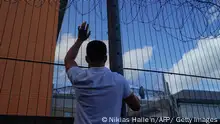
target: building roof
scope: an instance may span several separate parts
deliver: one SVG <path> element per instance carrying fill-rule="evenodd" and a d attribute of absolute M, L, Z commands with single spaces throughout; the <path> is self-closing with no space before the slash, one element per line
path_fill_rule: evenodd
<path fill-rule="evenodd" d="M 175 99 L 171 102 L 176 102 L 174 101 L 178 102 L 176 103 L 177 105 L 182 103 L 189 104 L 220 104 L 220 92 L 212 91 L 207 91 L 189 90 L 183 90 L 171 96 Z M 170 113 L 170 107 L 174 105 L 175 104 L 169 105 L 171 104 L 168 99 L 168 97 L 164 97 L 164 100 L 163 98 L 158 100 L 153 101 L 147 100 L 141 100 L 142 108 L 142 114 L 148 116 L 154 111 L 153 115 L 159 111 L 163 111 L 165 110 L 169 113 L 166 114 Z M 139 112 L 131 112 L 130 115 L 133 116 L 140 116 L 141 113 Z"/>
<path fill-rule="evenodd" d="M 209 91 L 193 90 L 183 90 L 173 95 L 174 97 L 177 101 L 178 102 L 185 103 L 189 103 L 206 104 L 220 104 L 220 91 Z"/>
<path fill-rule="evenodd" d="M 53 94 L 75 94 L 75 92 L 72 86 L 65 86 L 67 87 L 55 88 L 53 90 Z"/>

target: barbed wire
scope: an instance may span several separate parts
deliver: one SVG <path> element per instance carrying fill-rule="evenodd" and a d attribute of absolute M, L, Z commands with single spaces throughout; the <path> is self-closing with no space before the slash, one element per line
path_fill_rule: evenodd
<path fill-rule="evenodd" d="M 212 0 L 119 0 L 119 11 L 121 18 L 120 23 L 124 25 L 128 25 L 134 22 L 148 24 L 152 25 L 153 29 L 157 31 L 166 33 L 177 40 L 182 41 L 190 41 L 197 40 L 203 38 L 210 38 L 210 36 L 216 37 L 220 35 L 220 22 L 216 21 L 220 16 L 220 2 Z M 101 8 L 103 2 L 99 2 L 102 0 L 83 0 L 83 1 L 88 2 L 92 2 L 91 7 L 87 8 L 87 11 L 83 11 L 78 8 L 77 4 L 82 1 L 82 0 L 0 0 L 0 8 L 3 1 L 4 2 L 9 2 L 13 4 L 23 1 L 27 3 L 28 5 L 39 8 L 40 7 L 47 2 L 51 6 L 56 6 L 56 11 L 66 10 L 72 6 L 77 13 L 82 16 L 88 15 L 96 9 L 95 14 L 96 17 L 103 21 L 107 21 L 107 16 Z M 190 25 L 195 31 L 195 36 L 193 37 L 183 33 L 184 28 Z M 203 24 L 199 27 L 195 25 L 196 21 L 193 20 L 196 18 L 200 19 Z M 167 23 L 169 20 L 176 21 L 177 25 Z M 175 31 L 177 31 L 181 37 L 171 34 Z M 66 1 L 67 3 L 66 7 L 60 7 L 60 4 L 65 4 Z M 154 7 L 154 12 L 150 12 L 149 8 L 151 8 Z M 175 20 L 169 19 L 173 16 L 177 16 Z M 124 12 L 125 9 L 128 9 L 127 13 Z"/>
<path fill-rule="evenodd" d="M 203 38 L 210 38 L 210 36 L 216 37 L 220 35 L 219 31 L 220 27 L 219 22 L 214 22 L 215 20 L 214 21 L 209 23 L 210 19 L 214 18 L 218 19 L 220 16 L 219 11 L 220 13 L 220 7 L 218 2 L 210 2 L 212 1 L 205 2 L 198 0 L 172 0 L 156 1 L 152 2 L 151 0 L 150 1 L 142 0 L 135 0 L 131 1 L 122 4 L 125 6 L 127 6 L 123 4 L 130 4 L 130 5 L 124 9 L 128 9 L 131 11 L 127 13 L 120 12 L 122 20 L 121 23 L 127 25 L 135 21 L 139 23 L 151 23 L 152 27 L 157 31 L 163 31 L 178 40 L 187 41 L 197 40 Z M 196 35 L 195 37 L 188 36 L 187 34 L 183 34 L 183 30 L 187 25 L 191 25 L 193 29 L 194 28 Z M 180 20 L 178 25 L 172 25 L 174 24 L 169 25 L 165 22 L 173 19 L 168 19 L 176 15 L 176 21 Z M 195 27 L 195 21 L 194 22 L 192 18 L 200 18 L 203 25 L 200 25 L 200 27 Z M 172 30 L 178 30 L 179 34 L 183 36 L 184 39 L 180 39 L 179 37 L 172 34 Z M 143 9 L 145 10 L 143 14 L 142 14 L 138 10 L 134 15 L 133 12 L 134 8 Z M 153 5 L 155 10 L 154 14 L 150 14 L 148 8 L 152 7 Z M 165 9 L 171 12 L 168 13 L 163 12 Z M 210 27 L 213 27 L 214 24 L 215 29 L 210 30 Z M 144 18 L 150 18 L 149 21 L 145 21 L 146 19 Z M 161 22 L 161 18 L 165 18 L 162 23 Z M 124 17 L 131 17 L 128 19 L 124 19 Z M 210 9 L 214 9 L 213 8 L 215 9 L 210 12 Z M 140 16 L 140 18 L 136 17 Z M 124 0 L 123 1 L 120 2 L 124 2 Z M 174 9 L 169 9 L 172 8 Z M 182 11 L 184 10 L 185 12 Z"/>

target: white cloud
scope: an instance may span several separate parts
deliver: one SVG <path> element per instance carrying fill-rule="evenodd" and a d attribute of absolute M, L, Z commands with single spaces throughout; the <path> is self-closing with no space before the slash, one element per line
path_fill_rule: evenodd
<path fill-rule="evenodd" d="M 134 49 L 124 53 L 123 58 L 124 64 L 124 68 L 144 69 L 144 64 L 148 62 L 150 59 L 152 55 L 152 47 L 148 46 L 146 46 L 140 49 Z M 136 71 L 125 70 L 124 73 L 125 77 L 130 80 L 132 79 L 135 80 L 138 78 L 138 73 L 140 72 Z"/>
<path fill-rule="evenodd" d="M 129 68 L 137 68 L 142 69 L 144 68 L 144 64 L 147 63 L 152 55 L 152 47 L 146 46 L 145 47 L 138 49 L 134 49 L 124 53 L 123 58 L 124 63 L 124 67 Z M 71 35 L 73 34 L 64 33 L 66 34 L 62 34 L 60 41 L 57 43 L 56 47 L 55 58 L 55 62 L 64 63 L 64 59 L 67 52 L 70 47 L 75 43 L 76 39 L 76 38 Z M 86 47 L 89 41 L 85 41 L 82 45 L 76 58 L 76 62 L 81 66 L 88 66 L 87 62 L 85 61 L 86 51 Z M 65 71 L 64 67 L 60 67 L 59 70 L 58 78 L 57 77 L 53 79 L 60 79 L 58 80 L 60 81 L 54 80 L 54 83 L 59 83 L 58 86 L 59 87 L 63 87 L 60 85 L 64 85 L 63 82 L 65 82 Z M 135 81 L 138 77 L 138 72 L 136 71 L 128 71 L 124 71 L 124 74 L 127 79 Z M 109 57 L 106 63 L 106 67 L 110 68 L 109 67 Z M 107 52 L 108 50 L 108 41 L 105 40 L 104 42 L 107 46 Z M 57 71 L 55 70 L 54 69 L 55 73 L 54 76 L 56 76 Z M 69 85 L 70 85 L 70 83 L 66 84 Z M 131 75 L 133 76 L 131 79 Z"/>
<path fill-rule="evenodd" d="M 194 75 L 207 76 L 213 77 L 220 78 L 220 60 L 219 56 L 220 50 L 220 37 L 215 38 L 211 37 L 210 38 L 202 39 L 198 41 L 197 47 L 191 50 L 183 55 L 181 60 L 174 64 L 172 68 L 169 71 L 177 73 L 190 74 Z M 199 85 L 201 78 L 198 78 L 186 76 L 173 75 L 165 74 L 165 79 L 169 84 L 170 89 L 172 93 L 175 93 L 183 89 L 187 89 L 192 88 L 196 85 Z"/>

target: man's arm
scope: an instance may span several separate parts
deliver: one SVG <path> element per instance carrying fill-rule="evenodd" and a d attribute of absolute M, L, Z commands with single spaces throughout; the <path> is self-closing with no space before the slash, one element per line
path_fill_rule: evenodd
<path fill-rule="evenodd" d="M 137 96 L 135 96 L 133 92 L 132 92 L 130 88 L 129 83 L 128 81 L 124 79 L 123 84 L 124 84 L 123 99 L 125 102 L 129 107 L 130 108 L 134 111 L 139 111 L 140 109 L 140 101 Z"/>
<path fill-rule="evenodd" d="M 140 109 L 140 102 L 139 98 L 132 93 L 131 92 L 131 96 L 130 94 L 127 98 L 124 99 L 125 103 L 127 103 L 127 104 L 129 107 L 130 108 L 134 111 L 139 111 Z"/>
<path fill-rule="evenodd" d="M 81 24 L 82 25 L 78 27 L 78 38 L 75 43 L 69 50 L 66 55 L 64 60 L 66 71 L 66 72 L 73 66 L 78 66 L 75 60 L 77 55 L 79 51 L 79 49 L 83 42 L 84 41 L 90 36 L 90 30 L 88 33 L 89 27 L 88 23 L 87 25 L 86 22 L 84 22 Z"/>
<path fill-rule="evenodd" d="M 70 48 L 65 57 L 65 60 L 64 60 L 66 71 L 68 71 L 68 69 L 69 69 L 73 66 L 78 66 L 75 60 L 78 53 L 79 49 L 83 42 L 84 41 L 82 41 L 78 39 L 77 39 L 74 45 Z"/>

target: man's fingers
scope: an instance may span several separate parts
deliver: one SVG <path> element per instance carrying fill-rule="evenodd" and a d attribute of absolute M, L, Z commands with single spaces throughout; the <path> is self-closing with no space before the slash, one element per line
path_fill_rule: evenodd
<path fill-rule="evenodd" d="M 85 29 L 86 23 L 87 22 L 83 22 L 81 25 L 81 29 Z"/>
<path fill-rule="evenodd" d="M 86 31 L 90 30 L 89 29 L 89 24 L 87 24 L 86 27 Z"/>
<path fill-rule="evenodd" d="M 90 36 L 91 32 L 90 30 L 87 36 L 87 38 Z"/>

